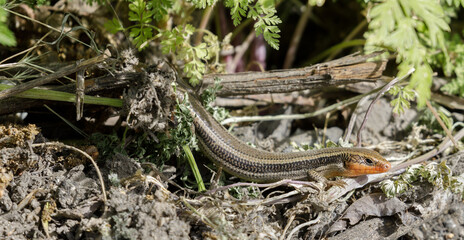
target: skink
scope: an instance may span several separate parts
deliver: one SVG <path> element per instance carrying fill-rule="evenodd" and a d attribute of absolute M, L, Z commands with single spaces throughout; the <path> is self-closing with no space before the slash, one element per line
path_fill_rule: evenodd
<path fill-rule="evenodd" d="M 388 171 L 392 165 L 378 153 L 371 150 L 360 148 L 328 148 L 309 151 L 285 153 L 270 152 L 254 148 L 241 141 L 232 135 L 209 114 L 194 94 L 187 91 L 192 113 L 195 116 L 193 122 L 195 127 L 195 131 L 202 150 L 213 162 L 227 172 L 244 180 L 259 182 L 272 182 L 284 179 L 304 179 L 311 178 L 315 180 L 327 182 L 327 178 L 338 176 L 344 176 L 351 177 L 369 174 L 380 173 Z"/>

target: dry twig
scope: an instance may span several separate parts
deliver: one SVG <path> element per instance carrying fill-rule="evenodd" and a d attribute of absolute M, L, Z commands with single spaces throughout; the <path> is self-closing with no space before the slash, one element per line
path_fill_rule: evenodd
<path fill-rule="evenodd" d="M 74 151 L 78 152 L 84 156 L 91 161 L 91 162 L 95 168 L 98 177 L 101 185 L 103 198 L 105 204 L 107 201 L 107 195 L 105 189 L 103 178 L 100 171 L 98 166 L 91 156 L 85 152 L 77 148 L 72 146 L 66 145 L 60 142 L 47 142 L 45 143 L 32 144 L 32 148 L 33 147 L 54 146 L 64 148 L 70 149 Z"/>
<path fill-rule="evenodd" d="M 374 99 L 370 104 L 367 110 L 364 118 L 358 130 L 357 135 L 357 147 L 361 146 L 362 138 L 362 137 L 361 133 L 364 128 L 365 124 L 367 121 L 369 114 L 370 113 L 375 102 L 386 92 L 394 85 L 400 81 L 410 76 L 415 70 L 414 68 L 411 68 L 404 76 L 398 77 L 394 79 L 383 87 L 379 92 Z"/>

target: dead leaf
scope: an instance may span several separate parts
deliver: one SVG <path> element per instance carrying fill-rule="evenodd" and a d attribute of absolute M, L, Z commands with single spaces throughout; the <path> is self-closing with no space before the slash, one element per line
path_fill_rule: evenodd
<path fill-rule="evenodd" d="M 367 195 L 356 201 L 347 209 L 345 215 L 342 219 L 349 220 L 350 225 L 353 225 L 360 221 L 361 217 L 375 216 L 379 217 L 386 216 L 390 216 L 403 211 L 407 209 L 410 206 L 397 198 L 388 198 L 382 193 L 377 193 L 368 195 Z"/>

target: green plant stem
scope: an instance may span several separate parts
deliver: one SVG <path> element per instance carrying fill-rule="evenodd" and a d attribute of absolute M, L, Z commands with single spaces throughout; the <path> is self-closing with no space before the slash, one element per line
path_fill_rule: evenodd
<path fill-rule="evenodd" d="M 343 42 L 340 43 L 331 47 L 303 64 L 303 66 L 307 66 L 318 62 L 320 61 L 332 53 L 332 52 L 340 50 L 346 48 L 356 46 L 362 46 L 365 44 L 366 40 L 362 39 L 354 39 L 354 40 Z"/>
<path fill-rule="evenodd" d="M 187 159 L 189 163 L 195 178 L 198 186 L 198 191 L 201 192 L 206 190 L 205 186 L 198 168 L 196 162 L 190 149 L 188 145 L 183 145 L 182 147 L 186 155 Z"/>
<path fill-rule="evenodd" d="M 71 102 L 75 102 L 75 94 L 57 91 L 52 90 L 38 89 L 30 89 L 23 92 L 15 94 L 15 97 L 35 99 L 39 99 L 56 101 Z M 103 105 L 115 107 L 122 107 L 123 100 L 117 99 L 101 97 L 87 96 L 87 94 L 84 98 L 84 103 L 87 104 Z M 0 84 L 0 91 L 14 87 L 14 86 L 4 84 Z"/>
<path fill-rule="evenodd" d="M 364 20 L 357 25 L 347 36 L 343 41 L 342 43 L 345 42 L 347 42 L 351 40 L 363 29 L 367 26 L 367 20 L 364 19 Z M 325 60 L 325 62 L 332 60 L 343 50 L 341 48 L 332 52 Z"/>
<path fill-rule="evenodd" d="M 198 30 L 202 30 L 206 29 L 206 27 L 209 21 L 210 21 L 211 15 L 212 12 L 215 7 L 215 5 L 211 5 L 213 6 L 209 6 L 203 11 L 203 15 L 199 26 L 197 29 Z M 195 45 L 197 45 L 201 43 L 201 40 L 203 36 L 204 32 L 198 32 L 195 39 Z"/>
<path fill-rule="evenodd" d="M 110 0 L 105 0 L 106 4 L 111 8 L 111 10 L 118 21 L 120 26 L 125 30 L 121 31 L 124 35 L 127 39 L 128 37 L 127 31 L 124 27 L 124 25 L 122 21 L 117 13 L 117 12 L 111 3 Z M 120 2 L 118 2 L 117 4 L 118 6 Z"/>
<path fill-rule="evenodd" d="M 217 10 L 218 11 L 214 11 L 214 20 L 215 30 L 216 34 L 221 41 L 222 41 L 225 34 L 222 33 L 221 24 L 220 16 L 219 15 L 219 11 Z"/>
<path fill-rule="evenodd" d="M 151 28 L 159 32 L 161 31 L 160 28 L 157 27 L 153 25 L 145 24 L 137 24 L 130 26 L 125 29 L 126 30 L 127 30 L 138 27 L 141 28 Z"/>
<path fill-rule="evenodd" d="M 427 99 L 426 101 L 426 105 L 432 113 L 442 128 L 445 132 L 448 137 L 452 142 L 457 149 L 458 145 L 457 143 L 452 136 L 452 135 L 451 131 L 450 131 L 442 120 L 439 115 L 435 109 Z"/>
<path fill-rule="evenodd" d="M 235 28 L 233 32 L 232 33 L 231 39 L 233 40 L 238 34 L 242 32 L 242 30 L 253 22 L 253 19 L 249 18 L 248 18 Z"/>

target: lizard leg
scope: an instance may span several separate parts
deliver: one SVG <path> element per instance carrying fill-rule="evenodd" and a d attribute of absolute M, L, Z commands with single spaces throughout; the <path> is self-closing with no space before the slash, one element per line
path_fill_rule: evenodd
<path fill-rule="evenodd" d="M 326 178 L 321 174 L 313 170 L 308 170 L 308 179 L 313 180 L 322 184 L 323 188 L 324 189 L 328 188 L 326 187 L 337 186 L 342 188 L 346 186 L 346 184 L 344 181 L 340 180 L 331 181 Z"/>

